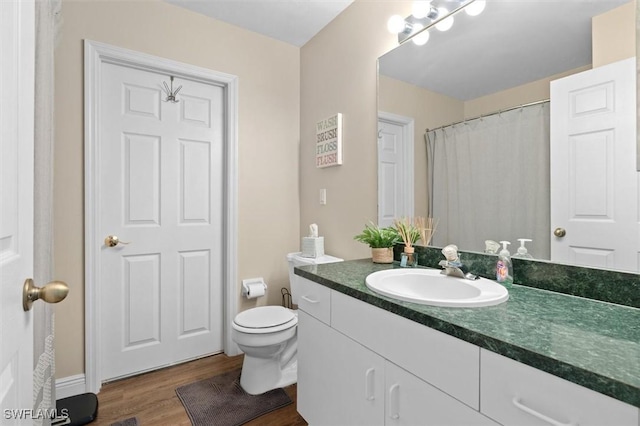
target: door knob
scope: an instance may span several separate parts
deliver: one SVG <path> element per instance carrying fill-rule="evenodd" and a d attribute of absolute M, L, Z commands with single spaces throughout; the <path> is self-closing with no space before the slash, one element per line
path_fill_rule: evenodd
<path fill-rule="evenodd" d="M 566 230 L 563 228 L 556 228 L 553 233 L 554 233 L 555 236 L 561 238 L 565 236 L 566 234 Z"/>
<path fill-rule="evenodd" d="M 23 286 L 23 307 L 24 311 L 28 311 L 31 309 L 32 303 L 39 299 L 41 299 L 48 303 L 57 303 L 65 299 L 69 290 L 67 284 L 61 281 L 53 281 L 40 288 L 35 286 L 33 280 L 29 278 L 25 282 Z"/>
<path fill-rule="evenodd" d="M 110 235 L 105 238 L 104 242 L 107 247 L 114 247 L 118 245 L 119 244 L 129 244 L 129 242 L 125 242 L 120 240 L 119 239 L 116 235 Z"/>

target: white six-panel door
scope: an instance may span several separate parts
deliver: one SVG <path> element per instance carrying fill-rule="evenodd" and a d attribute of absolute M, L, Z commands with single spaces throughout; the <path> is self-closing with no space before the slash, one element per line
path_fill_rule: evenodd
<path fill-rule="evenodd" d="M 567 232 L 563 237 L 551 236 L 551 261 L 638 272 L 639 236 L 639 175 L 636 170 L 635 83 L 635 57 L 625 60 L 554 81 L 551 85 L 551 223 L 552 231 L 557 228 Z"/>
<path fill-rule="evenodd" d="M 0 1 L 0 110 L 0 424 L 5 425 L 34 423 L 28 411 L 33 408 L 33 311 L 25 312 L 22 306 L 22 288 L 25 278 L 33 278 L 33 244 L 34 106 L 34 1 L 10 2 Z"/>
<path fill-rule="evenodd" d="M 382 227 L 392 226 L 395 220 L 404 216 L 412 217 L 414 213 L 413 174 L 413 120 L 409 118 L 380 112 L 378 123 L 378 141 L 377 145 L 378 161 L 378 225 Z"/>
<path fill-rule="evenodd" d="M 102 69 L 99 135 L 100 164 L 99 227 L 104 237 L 115 235 L 122 242 L 113 248 L 103 244 L 100 251 L 102 380 L 125 376 L 208 354 L 221 352 L 223 348 L 223 177 L 224 93 L 221 87 L 180 79 L 175 80 L 174 87 L 183 86 L 177 97 L 178 103 L 165 102 L 163 82 L 169 83 L 169 76 L 113 64 L 104 64 Z"/>

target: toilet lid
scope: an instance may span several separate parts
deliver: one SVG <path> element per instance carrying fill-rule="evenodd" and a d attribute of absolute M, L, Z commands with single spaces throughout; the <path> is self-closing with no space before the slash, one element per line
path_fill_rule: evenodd
<path fill-rule="evenodd" d="M 234 322 L 241 327 L 252 328 L 268 328 L 278 326 L 287 323 L 296 317 L 292 311 L 281 306 L 265 306 L 249 309 L 240 313 L 235 317 Z"/>

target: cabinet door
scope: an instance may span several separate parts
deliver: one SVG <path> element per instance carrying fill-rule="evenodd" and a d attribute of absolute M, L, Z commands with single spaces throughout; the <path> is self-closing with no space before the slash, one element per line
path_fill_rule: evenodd
<path fill-rule="evenodd" d="M 331 291 L 331 326 L 394 363 L 475 409 L 479 411 L 479 347 L 464 341 L 336 291 Z"/>
<path fill-rule="evenodd" d="M 326 425 L 382 425 L 384 421 L 384 359 L 299 309 L 298 314 L 298 410 L 307 422 L 315 426 Z"/>
<path fill-rule="evenodd" d="M 480 413 L 402 369 L 394 364 L 387 362 L 385 366 L 385 382 L 387 407 L 385 424 L 394 426 L 407 425 L 421 425 L 425 426 L 432 425 L 436 426 L 459 425 L 469 426 L 474 425 L 499 425 Z"/>
<path fill-rule="evenodd" d="M 637 408 L 545 372 L 483 349 L 481 353 L 481 411 L 487 415 L 505 425 L 532 426 L 563 425 L 598 426 L 596 425 L 637 426 L 639 421 Z"/>

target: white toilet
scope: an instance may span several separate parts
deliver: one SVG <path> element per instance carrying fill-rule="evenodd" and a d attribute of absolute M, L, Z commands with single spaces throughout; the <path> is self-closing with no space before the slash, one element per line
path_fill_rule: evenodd
<path fill-rule="evenodd" d="M 254 395 L 260 394 L 276 388 L 287 386 L 297 382 L 297 311 L 279 306 L 265 306 L 249 309 L 237 314 L 232 325 L 232 338 L 245 354 L 240 381 L 241 387 L 248 393 Z M 291 253 L 286 256 L 289 264 L 289 277 L 293 304 L 297 304 L 299 296 L 297 282 L 298 276 L 294 274 L 294 266 L 339 262 L 343 260 L 332 256 L 326 255 L 316 258 L 301 257 L 301 253 Z"/>

